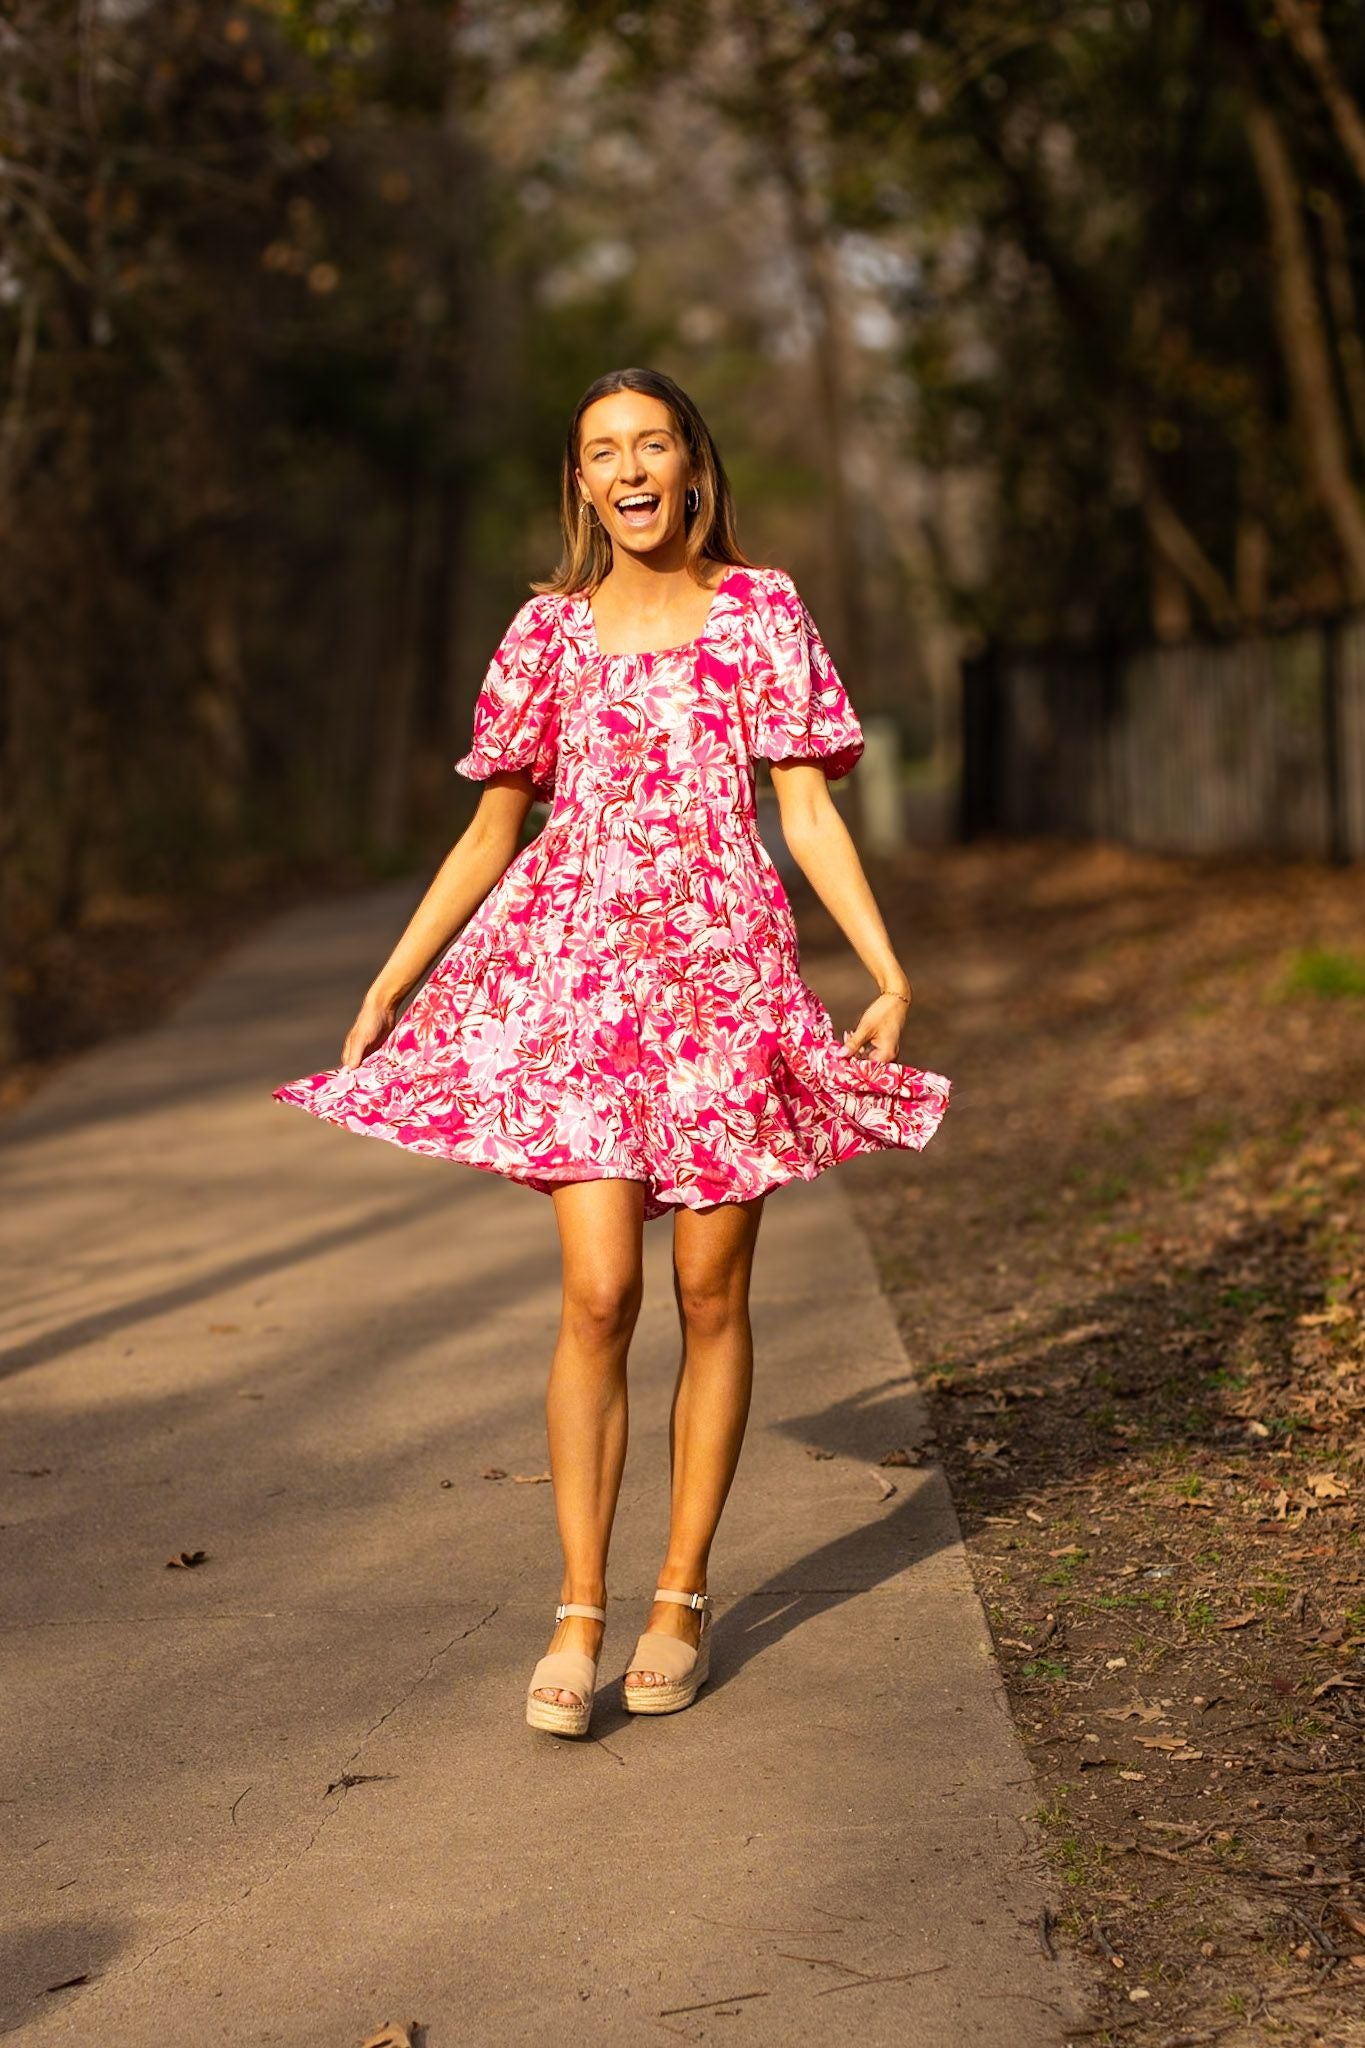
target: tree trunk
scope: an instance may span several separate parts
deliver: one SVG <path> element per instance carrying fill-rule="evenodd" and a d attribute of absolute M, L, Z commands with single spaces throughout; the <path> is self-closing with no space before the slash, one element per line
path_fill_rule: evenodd
<path fill-rule="evenodd" d="M 1365 116 L 1339 75 L 1315 9 L 1308 9 L 1301 0 L 1275 0 L 1276 14 L 1296 54 L 1313 75 L 1344 150 L 1361 179 L 1365 183 Z"/>
<path fill-rule="evenodd" d="M 1365 458 L 1365 346 L 1360 329 L 1346 227 L 1341 208 L 1333 196 L 1322 191 L 1316 196 L 1325 254 L 1326 283 L 1345 398 L 1357 456 Z"/>
<path fill-rule="evenodd" d="M 1332 528 L 1340 548 L 1346 593 L 1353 604 L 1365 601 L 1365 508 L 1350 474 L 1347 447 L 1293 164 L 1279 124 L 1269 105 L 1260 98 L 1244 66 L 1243 83 L 1245 127 L 1269 220 L 1275 321 L 1301 441 L 1307 479 Z"/>
<path fill-rule="evenodd" d="M 866 677 L 871 638 L 865 569 L 848 469 L 847 354 L 834 251 L 826 224 L 819 216 L 797 145 L 798 110 L 787 91 L 783 65 L 772 49 L 768 23 L 760 7 L 748 18 L 762 91 L 762 148 L 785 201 L 793 250 L 811 318 L 814 422 L 822 453 L 827 496 L 826 539 L 834 572 L 836 624 L 832 632 L 852 679 Z"/>
<path fill-rule="evenodd" d="M 377 852 L 388 857 L 402 852 L 410 829 L 411 766 L 419 700 L 424 636 L 423 630 L 438 527 L 428 486 L 416 479 L 407 488 L 399 529 L 394 581 L 398 591 L 389 659 L 382 670 L 380 696 L 374 707 L 374 772 L 371 788 L 369 839 Z"/>

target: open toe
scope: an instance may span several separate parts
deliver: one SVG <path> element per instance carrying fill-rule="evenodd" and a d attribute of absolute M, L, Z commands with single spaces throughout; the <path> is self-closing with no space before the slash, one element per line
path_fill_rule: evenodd
<path fill-rule="evenodd" d="M 687 1593 L 665 1588 L 655 1588 L 655 1600 L 699 1610 L 702 1616 L 698 1644 L 694 1647 L 679 1636 L 660 1630 L 646 1630 L 637 1641 L 634 1657 L 622 1682 L 622 1703 L 631 1713 L 664 1714 L 690 1705 L 709 1675 L 710 1623 L 709 1596 L 703 1593 Z"/>
<path fill-rule="evenodd" d="M 549 1652 L 536 1663 L 527 1689 L 526 1719 L 529 1726 L 560 1735 L 581 1736 L 588 1730 L 596 1684 L 597 1658 L 581 1650 L 567 1648 Z M 581 1603 L 560 1602 L 556 1609 L 557 1622 L 572 1614 L 605 1622 L 605 1608 Z"/>

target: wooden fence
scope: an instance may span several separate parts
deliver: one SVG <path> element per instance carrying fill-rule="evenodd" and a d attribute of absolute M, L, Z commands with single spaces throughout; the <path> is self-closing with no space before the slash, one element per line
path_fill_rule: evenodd
<path fill-rule="evenodd" d="M 1346 861 L 1365 859 L 1365 611 L 1224 643 L 1185 643 L 1106 652 L 992 647 L 963 666 L 962 835 L 1047 833 L 1115 839 L 1145 849 L 1200 854 L 1251 852 Z"/>

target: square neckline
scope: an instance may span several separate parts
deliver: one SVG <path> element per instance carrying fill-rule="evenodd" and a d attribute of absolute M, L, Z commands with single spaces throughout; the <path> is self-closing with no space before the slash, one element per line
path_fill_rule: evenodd
<path fill-rule="evenodd" d="M 686 652 L 701 645 L 708 636 L 715 616 L 718 602 L 725 592 L 727 585 L 738 572 L 740 565 L 731 564 L 712 590 L 710 603 L 701 631 L 690 640 L 661 648 L 608 653 L 601 648 L 593 615 L 590 593 L 584 591 L 580 596 L 587 630 L 595 657 L 605 661 L 646 660 L 666 655 Z"/>

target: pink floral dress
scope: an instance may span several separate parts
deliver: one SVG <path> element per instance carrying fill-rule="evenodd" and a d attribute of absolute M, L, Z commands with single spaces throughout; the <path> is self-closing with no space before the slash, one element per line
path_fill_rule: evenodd
<path fill-rule="evenodd" d="M 389 1035 L 355 1069 L 330 1068 L 273 1090 L 274 1097 L 354 1132 L 497 1172 L 545 1193 L 566 1182 L 616 1176 L 644 1182 L 645 1216 L 748 1198 L 878 1147 L 923 1148 L 945 1115 L 951 1083 L 942 1075 L 846 1052 L 821 1001 L 802 979 L 791 905 L 757 828 L 753 759 L 818 761 L 830 780 L 848 773 L 864 749 L 860 726 L 813 621 L 788 574 L 773 568 L 732 568 L 716 588 L 704 629 L 695 641 L 662 651 L 602 655 L 586 594 L 537 594 L 518 609 L 488 668 L 474 714 L 472 746 L 454 766 L 470 779 L 525 768 L 549 815 L 449 945 Z"/>

